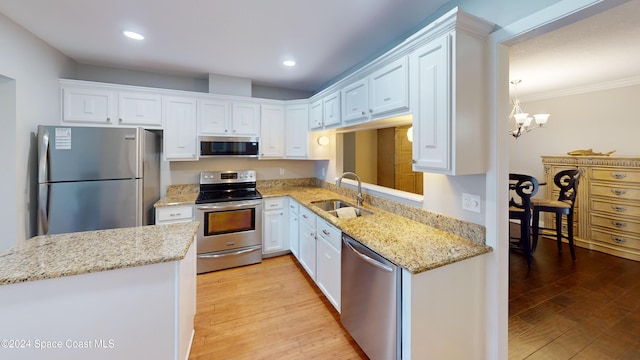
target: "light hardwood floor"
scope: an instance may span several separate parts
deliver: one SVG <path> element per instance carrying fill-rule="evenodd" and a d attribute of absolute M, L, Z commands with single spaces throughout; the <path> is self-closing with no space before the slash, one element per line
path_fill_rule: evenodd
<path fill-rule="evenodd" d="M 340 323 L 339 314 L 317 288 L 290 254 L 275 258 L 265 259 L 259 264 L 198 275 L 197 280 L 197 312 L 195 320 L 195 336 L 189 360 L 210 359 L 368 359 Z"/>

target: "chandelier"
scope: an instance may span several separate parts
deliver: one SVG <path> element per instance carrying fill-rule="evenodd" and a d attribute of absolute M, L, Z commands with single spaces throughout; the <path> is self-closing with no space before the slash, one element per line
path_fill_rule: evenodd
<path fill-rule="evenodd" d="M 514 96 L 512 100 L 513 108 L 509 116 L 509 119 L 514 121 L 516 126 L 516 130 L 509 130 L 509 133 L 516 139 L 525 133 L 542 126 L 547 123 L 550 114 L 536 114 L 532 116 L 528 113 L 523 112 L 520 105 L 520 102 L 517 96 L 517 86 L 522 80 L 513 80 L 510 82 L 514 87 Z"/>

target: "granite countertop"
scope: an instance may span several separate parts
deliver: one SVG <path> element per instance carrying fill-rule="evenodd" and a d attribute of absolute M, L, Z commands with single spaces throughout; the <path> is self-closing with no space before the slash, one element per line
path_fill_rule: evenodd
<path fill-rule="evenodd" d="M 0 285 L 2 285 L 110 270 L 180 260 L 184 258 L 198 229 L 198 221 L 172 224 L 136 227 L 40 236 L 18 243 L 15 247 L 0 251 Z"/>
<path fill-rule="evenodd" d="M 492 248 L 480 243 L 432 227 L 410 219 L 388 212 L 376 207 L 368 206 L 365 201 L 362 207 L 372 212 L 372 215 L 349 219 L 336 218 L 311 203 L 315 201 L 333 199 L 339 199 L 355 204 L 355 200 L 323 188 L 305 187 L 265 188 L 258 189 L 264 197 L 290 196 L 322 218 L 334 225 L 343 232 L 389 260 L 415 274 L 490 252 Z"/>
<path fill-rule="evenodd" d="M 166 196 L 162 198 L 157 202 L 154 205 L 155 208 L 168 206 L 183 205 L 193 205 L 198 197 L 199 191 L 199 184 L 189 184 L 185 185 L 173 185 L 168 188 Z"/>

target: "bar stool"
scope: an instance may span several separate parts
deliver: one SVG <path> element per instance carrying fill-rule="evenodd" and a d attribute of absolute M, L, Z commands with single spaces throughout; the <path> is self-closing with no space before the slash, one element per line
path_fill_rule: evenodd
<path fill-rule="evenodd" d="M 554 183 L 560 189 L 558 198 L 557 200 L 539 199 L 532 199 L 533 210 L 532 227 L 533 239 L 532 252 L 536 249 L 539 235 L 556 235 L 558 251 L 562 253 L 562 238 L 567 239 L 569 245 L 572 261 L 576 261 L 574 245 L 574 235 L 573 228 L 574 208 L 579 182 L 580 170 L 565 170 L 557 173 L 554 177 Z M 543 227 L 539 227 L 539 218 L 541 212 L 549 212 L 555 214 L 555 228 Z M 562 215 L 566 216 L 567 235 L 564 235 L 562 229 Z M 540 233 L 541 229 L 545 233 Z"/>
<path fill-rule="evenodd" d="M 531 268 L 533 254 L 530 235 L 531 231 L 530 225 L 532 218 L 532 197 L 537 193 L 539 186 L 538 182 L 536 178 L 528 175 L 518 174 L 509 174 L 509 186 L 511 191 L 515 191 L 516 196 L 512 196 L 509 202 L 509 220 L 515 219 L 520 221 L 520 238 L 514 238 L 510 237 L 510 248 L 523 251 L 526 257 L 528 267 Z"/>

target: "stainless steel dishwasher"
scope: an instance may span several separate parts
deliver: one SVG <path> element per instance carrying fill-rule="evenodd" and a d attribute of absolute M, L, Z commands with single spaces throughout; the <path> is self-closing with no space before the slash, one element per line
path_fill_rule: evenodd
<path fill-rule="evenodd" d="M 343 234 L 342 238 L 341 273 L 341 321 L 343 325 L 370 359 L 374 360 L 379 359 L 387 360 L 401 358 L 400 348 L 401 326 L 401 316 L 400 287 L 401 283 L 400 268 L 348 236 Z"/>

